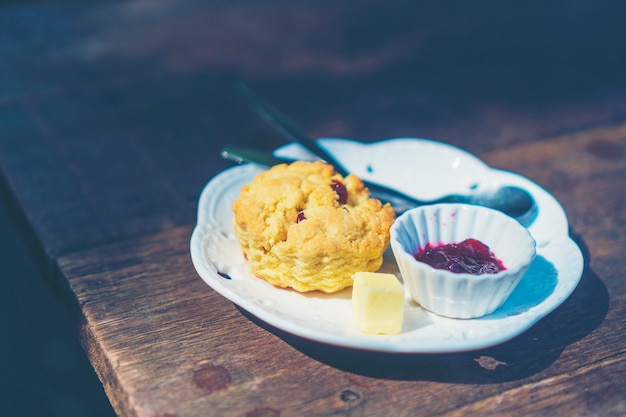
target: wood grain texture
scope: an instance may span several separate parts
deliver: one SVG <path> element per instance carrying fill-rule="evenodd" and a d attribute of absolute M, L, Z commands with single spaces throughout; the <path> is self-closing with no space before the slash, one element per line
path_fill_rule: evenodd
<path fill-rule="evenodd" d="M 350 1 L 293 2 L 288 0 L 211 2 L 157 0 L 150 2 L 6 2 L 0 5 L 0 71 L 0 173 L 51 273 L 63 289 L 63 297 L 80 326 L 81 340 L 119 416 L 149 417 L 218 416 L 528 416 L 620 416 L 626 414 L 623 383 L 626 372 L 626 263 L 622 254 L 626 241 L 626 58 L 624 1 L 530 3 L 511 6 L 495 1 L 451 7 L 437 3 Z M 252 145 L 271 150 L 285 141 L 262 125 L 233 91 L 242 78 L 316 136 L 337 136 L 369 141 L 401 136 L 426 137 L 462 147 L 484 159 L 490 165 L 520 173 L 544 187 L 561 201 L 570 221 L 570 233 L 584 251 L 585 269 L 579 286 L 565 303 L 522 335 L 502 345 L 471 352 L 436 355 L 381 354 L 339 348 L 301 339 L 266 325 L 212 291 L 197 275 L 189 258 L 189 238 L 195 221 L 198 195 L 209 179 L 229 165 L 217 156 L 225 144 Z"/>
<path fill-rule="evenodd" d="M 316 136 L 336 136 L 371 141 L 400 136 L 428 137 L 481 153 L 626 118 L 626 89 L 623 34 L 621 1 L 563 7 L 529 5 L 505 8 L 496 1 L 451 11 L 438 5 L 418 5 L 405 0 L 388 5 L 377 2 L 324 1 L 316 4 L 269 1 L 260 6 L 248 1 L 216 2 L 159 0 L 144 8 L 141 2 L 95 2 L 14 3 L 3 7 L 0 22 L 3 33 L 3 79 L 0 91 L 0 165 L 19 205 L 52 258 L 81 248 L 192 223 L 200 187 L 228 164 L 216 156 L 225 144 L 253 145 L 271 149 L 285 142 L 262 124 L 235 93 L 234 85 L 242 78 Z M 47 15 L 50 19 L 34 19 L 34 15 Z"/>
<path fill-rule="evenodd" d="M 626 238 L 624 226 L 626 222 L 626 151 L 626 124 L 619 123 L 562 135 L 485 154 L 484 159 L 488 164 L 517 172 L 537 182 L 555 195 L 565 209 L 573 233 L 579 235 L 590 254 L 590 265 L 602 277 L 607 277 L 606 285 L 610 287 L 614 297 L 623 299 L 626 294 L 620 278 L 626 274 L 626 267 L 621 260 L 623 245 Z"/>
<path fill-rule="evenodd" d="M 610 311 L 606 286 L 588 269 L 575 293 L 565 304 L 528 331 L 504 345 L 472 352 L 440 355 L 377 354 L 327 346 L 292 336 L 258 321 L 211 290 L 196 274 L 188 256 L 189 227 L 183 227 L 62 257 L 58 262 L 83 317 L 83 341 L 119 415 L 140 416 L 253 415 L 271 410 L 280 416 L 321 415 L 458 415 L 477 410 L 483 415 L 546 415 L 597 410 L 614 416 L 625 410 L 620 381 L 625 367 L 623 343 L 625 303 L 613 301 Z"/>

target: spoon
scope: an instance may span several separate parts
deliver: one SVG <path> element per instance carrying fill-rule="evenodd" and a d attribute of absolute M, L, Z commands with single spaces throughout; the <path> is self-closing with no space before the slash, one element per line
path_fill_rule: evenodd
<path fill-rule="evenodd" d="M 519 220 L 527 218 L 535 207 L 534 199 L 526 190 L 512 186 L 505 186 L 489 191 L 464 195 L 450 195 L 434 200 L 427 201 L 419 200 L 398 191 L 382 185 L 364 181 L 371 194 L 382 201 L 391 203 L 398 215 L 411 208 L 420 205 L 453 202 L 479 205 L 495 209 Z M 335 157 L 330 154 L 300 127 L 268 102 L 257 95 L 243 83 L 237 85 L 239 91 L 262 119 L 284 136 L 299 143 L 319 158 L 333 166 L 336 172 L 346 177 L 349 173 Z M 243 157 L 252 162 L 260 162 L 257 157 L 261 157 L 258 151 L 254 154 L 233 155 L 234 148 L 229 149 L 235 159 Z M 272 160 L 263 165 L 274 165 L 276 158 L 271 155 Z M 223 157 L 228 157 L 224 153 L 227 149 L 221 153 Z M 238 149 L 245 152 L 250 150 Z"/>
<path fill-rule="evenodd" d="M 512 217 L 519 219 L 530 213 L 534 206 L 534 200 L 525 190 L 514 186 L 504 186 L 491 190 L 464 195 L 458 194 L 449 195 L 433 200 L 420 200 L 389 187 L 362 179 L 363 183 L 370 191 L 372 197 L 380 200 L 384 203 L 389 202 L 398 216 L 407 210 L 418 206 L 441 203 L 461 203 L 478 205 L 498 210 Z M 222 150 L 221 154 L 222 158 L 239 163 L 251 162 L 266 166 L 272 166 L 277 164 L 293 162 L 293 159 L 277 157 L 269 152 L 237 147 L 227 147 Z"/>

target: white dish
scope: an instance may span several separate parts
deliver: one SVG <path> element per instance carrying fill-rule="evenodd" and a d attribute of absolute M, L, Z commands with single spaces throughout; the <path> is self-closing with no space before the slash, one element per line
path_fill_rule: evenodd
<path fill-rule="evenodd" d="M 582 275 L 583 259 L 580 249 L 569 236 L 566 216 L 558 201 L 540 186 L 517 174 L 491 168 L 474 156 L 458 148 L 434 141 L 410 138 L 401 138 L 366 144 L 344 139 L 320 139 L 320 143 L 352 172 L 364 178 L 395 187 L 418 198 L 429 199 L 452 193 L 466 192 L 507 184 L 523 187 L 534 196 L 538 208 L 526 225 L 537 242 L 537 257 L 524 277 L 506 302 L 493 313 L 478 319 L 450 319 L 425 311 L 406 296 L 405 307 L 405 323 L 402 333 L 397 335 L 367 335 L 357 332 L 351 310 L 351 288 L 332 295 L 317 293 L 299 293 L 274 287 L 249 272 L 232 231 L 232 203 L 242 187 L 264 168 L 251 164 L 233 167 L 220 173 L 207 184 L 199 198 L 198 221 L 191 237 L 190 248 L 192 261 L 200 277 L 218 293 L 267 323 L 289 333 L 320 342 L 351 348 L 389 352 L 436 353 L 472 350 L 499 344 L 519 335 L 556 308 L 574 291 Z M 292 144 L 277 150 L 274 154 L 303 158 L 312 156 L 297 145 Z M 390 249 L 386 254 L 381 271 L 400 275 Z"/>
<path fill-rule="evenodd" d="M 420 206 L 406 211 L 395 221 L 390 230 L 390 245 L 406 289 L 415 301 L 425 309 L 443 316 L 454 318 L 478 318 L 493 312 L 504 303 L 524 276 L 534 259 L 536 243 L 528 230 L 517 221 L 499 211 L 475 205 L 446 203 Z M 460 243 L 467 239 L 475 239 L 486 245 L 491 252 L 497 254 L 497 260 L 507 267 L 499 272 L 491 269 L 489 273 L 469 273 L 458 270 L 452 271 L 442 267 L 433 267 L 426 261 L 418 261 L 415 256 L 417 251 L 424 251 L 429 243 L 435 248 L 441 244 Z M 435 257 L 440 261 L 446 257 L 440 255 Z M 463 263 L 451 262 L 458 265 Z"/>

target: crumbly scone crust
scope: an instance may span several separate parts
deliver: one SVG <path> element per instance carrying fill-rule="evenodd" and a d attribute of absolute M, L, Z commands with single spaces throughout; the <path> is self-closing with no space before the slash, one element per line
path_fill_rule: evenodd
<path fill-rule="evenodd" d="M 344 178 L 325 162 L 297 162 L 275 166 L 255 177 L 253 181 L 242 188 L 240 195 L 233 204 L 233 227 L 239 243 L 253 273 L 278 287 L 290 287 L 301 292 L 316 290 L 332 293 L 352 285 L 352 274 L 361 271 L 376 271 L 382 265 L 382 256 L 389 243 L 389 229 L 396 216 L 391 206 L 369 197 L 369 192 L 358 177 L 350 175 Z M 338 195 L 332 188 L 333 181 L 338 181 L 345 185 L 348 198 L 345 204 L 340 204 Z"/>

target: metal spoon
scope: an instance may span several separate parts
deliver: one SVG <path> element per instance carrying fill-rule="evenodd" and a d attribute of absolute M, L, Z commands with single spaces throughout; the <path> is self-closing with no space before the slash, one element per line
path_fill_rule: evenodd
<path fill-rule="evenodd" d="M 451 202 L 474 204 L 496 209 L 518 219 L 528 219 L 535 208 L 535 201 L 528 192 L 518 187 L 506 186 L 492 191 L 463 195 L 450 195 L 436 200 L 426 201 L 419 200 L 393 189 L 377 184 L 364 181 L 371 194 L 382 201 L 391 203 L 398 214 L 402 213 L 408 209 L 420 205 Z M 245 97 L 247 101 L 266 122 L 284 136 L 299 143 L 314 154 L 320 159 L 332 165 L 338 173 L 346 177 L 349 173 L 334 156 L 325 151 L 319 144 L 294 122 L 281 112 L 256 94 L 243 83 L 238 83 L 238 90 Z M 230 152 L 235 159 L 245 156 L 247 160 L 254 162 L 260 162 L 258 153 L 253 155 L 241 149 L 245 155 L 238 152 L 233 153 L 234 149 L 230 148 Z M 265 165 L 273 165 L 272 161 L 266 161 Z M 227 157 L 223 151 L 222 156 Z"/>
<path fill-rule="evenodd" d="M 464 195 L 455 194 L 442 197 L 435 200 L 420 200 L 405 194 L 397 190 L 378 184 L 363 180 L 364 184 L 370 191 L 371 196 L 385 202 L 389 202 L 398 215 L 411 208 L 423 205 L 450 202 L 480 205 L 501 211 L 508 215 L 519 219 L 527 215 L 534 208 L 534 200 L 525 190 L 514 186 L 505 186 L 492 190 Z M 280 163 L 293 162 L 293 159 L 279 158 L 268 152 L 261 151 L 244 148 L 229 147 L 223 149 L 221 153 L 222 158 L 239 163 L 251 162 L 267 166 L 272 166 Z"/>

